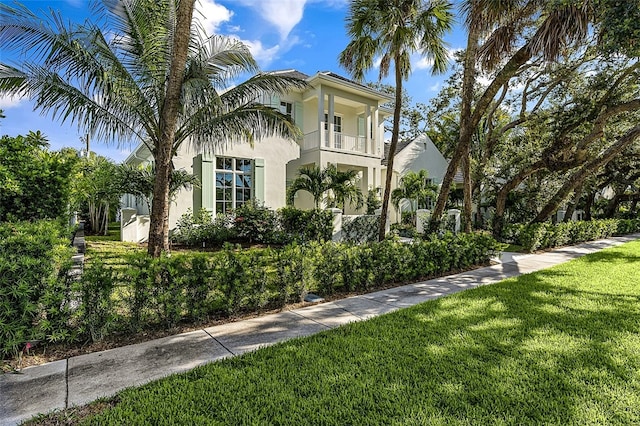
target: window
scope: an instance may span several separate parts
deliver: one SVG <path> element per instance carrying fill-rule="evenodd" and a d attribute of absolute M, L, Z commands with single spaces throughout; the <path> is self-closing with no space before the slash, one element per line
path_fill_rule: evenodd
<path fill-rule="evenodd" d="M 341 133 L 342 129 L 342 117 L 340 116 L 334 115 L 334 147 L 339 149 L 342 148 L 342 137 Z M 325 113 L 324 118 L 325 140 L 328 146 L 329 141 L 328 138 L 328 114 Z"/>
<path fill-rule="evenodd" d="M 290 122 L 293 122 L 293 104 L 289 102 L 280 101 L 280 112 L 285 115 L 286 115 Z"/>
<path fill-rule="evenodd" d="M 236 159 L 234 158 L 216 157 L 215 184 L 215 209 L 216 213 L 226 213 L 231 210 L 241 206 L 252 198 L 252 185 L 253 162 L 249 159 Z"/>
<path fill-rule="evenodd" d="M 334 132 L 339 133 L 341 133 L 342 127 L 342 117 L 340 116 L 334 115 Z M 324 129 L 328 131 L 328 114 L 324 113 Z"/>

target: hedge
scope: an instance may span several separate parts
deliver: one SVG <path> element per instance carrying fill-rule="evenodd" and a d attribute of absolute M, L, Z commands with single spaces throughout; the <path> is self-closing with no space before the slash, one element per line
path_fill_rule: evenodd
<path fill-rule="evenodd" d="M 75 310 L 66 322 L 68 340 L 78 339 L 99 340 L 115 332 L 136 332 L 151 328 L 169 329 L 183 322 L 191 323 L 235 316 L 245 313 L 281 307 L 289 303 L 300 302 L 309 291 L 326 296 L 339 292 L 366 291 L 388 283 L 397 283 L 429 277 L 487 262 L 499 250 L 499 244 L 490 236 L 483 234 L 464 234 L 456 236 L 448 234 L 438 239 L 418 240 L 409 245 L 390 240 L 360 245 L 345 243 L 313 242 L 302 245 L 294 243 L 281 248 L 263 248 L 243 250 L 228 243 L 218 252 L 182 252 L 154 259 L 142 253 L 124 255 L 125 267 L 95 261 L 86 267 L 81 279 L 72 285 L 71 292 Z M 25 332 L 15 338 L 13 348 L 31 336 L 25 323 Z M 11 348 L 4 347 L 3 354 L 10 354 Z"/>
<path fill-rule="evenodd" d="M 68 272 L 71 266 L 72 251 L 67 228 L 57 221 L 44 220 L 33 222 L 18 222 L 0 223 L 0 354 L 16 354 L 26 342 L 44 340 L 52 342 L 74 339 L 74 331 L 69 322 L 71 310 Z"/>
<path fill-rule="evenodd" d="M 520 245 L 527 251 L 532 252 L 537 250 L 568 245 L 605 238 L 615 235 L 622 235 L 636 232 L 640 232 L 640 219 L 603 219 L 599 220 L 563 222 L 555 224 L 549 223 L 523 224 L 514 224 L 505 226 L 502 237 L 503 241 Z"/>

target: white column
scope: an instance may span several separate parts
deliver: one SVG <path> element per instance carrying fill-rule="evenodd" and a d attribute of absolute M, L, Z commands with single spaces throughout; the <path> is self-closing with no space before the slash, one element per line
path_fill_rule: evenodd
<path fill-rule="evenodd" d="M 332 241 L 337 242 L 341 241 L 342 237 L 342 210 L 337 208 L 332 208 L 328 210 L 330 210 L 333 216 L 333 228 Z"/>
<path fill-rule="evenodd" d="M 318 136 L 319 148 L 323 147 L 325 139 L 324 138 L 324 93 L 323 88 L 321 85 L 318 89 Z"/>
<path fill-rule="evenodd" d="M 335 114 L 334 107 L 335 107 L 334 102 L 334 94 L 328 94 L 328 116 L 327 120 L 328 124 L 328 139 L 330 148 L 335 148 L 334 123 L 334 112 Z"/>
<path fill-rule="evenodd" d="M 372 150 L 371 139 L 371 107 L 368 103 L 365 107 L 365 153 L 370 153 L 375 152 Z"/>
<path fill-rule="evenodd" d="M 381 139 L 383 138 L 383 135 L 379 135 L 379 110 L 378 105 L 374 106 L 373 121 L 373 133 L 372 148 L 371 152 L 375 154 L 380 154 L 379 149 L 382 143 Z"/>

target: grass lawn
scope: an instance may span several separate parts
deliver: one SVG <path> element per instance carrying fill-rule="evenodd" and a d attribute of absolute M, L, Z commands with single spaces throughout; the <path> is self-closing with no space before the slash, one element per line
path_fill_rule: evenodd
<path fill-rule="evenodd" d="M 304 424 L 455 425 L 546 424 L 571 425 L 608 424 L 640 424 L 640 241 L 603 251 L 554 268 L 461 293 L 303 339 L 299 339 L 212 364 L 137 388 L 123 391 L 112 400 L 115 406 L 85 420 L 95 424 L 263 424 L 296 425 Z"/>

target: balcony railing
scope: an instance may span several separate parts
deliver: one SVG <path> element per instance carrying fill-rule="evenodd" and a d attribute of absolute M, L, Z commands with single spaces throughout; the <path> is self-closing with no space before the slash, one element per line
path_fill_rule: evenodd
<path fill-rule="evenodd" d="M 365 137 L 361 136 L 354 136 L 336 132 L 333 133 L 333 140 L 332 142 L 328 131 L 323 131 L 322 136 L 323 136 L 322 145 L 319 136 L 321 133 L 317 131 L 313 131 L 304 135 L 303 150 L 308 150 L 317 149 L 321 146 L 324 148 L 336 150 L 345 152 L 367 154 L 379 155 L 380 151 L 376 143 L 372 139 L 371 143 L 372 147 L 367 148 L 367 142 Z"/>

